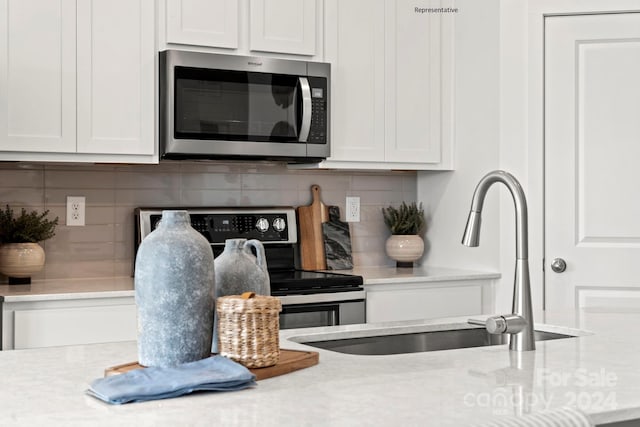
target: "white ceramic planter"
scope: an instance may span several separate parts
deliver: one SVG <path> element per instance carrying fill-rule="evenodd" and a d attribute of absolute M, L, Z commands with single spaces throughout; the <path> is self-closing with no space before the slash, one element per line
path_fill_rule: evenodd
<path fill-rule="evenodd" d="M 397 267 L 412 267 L 414 262 L 420 258 L 424 251 L 424 243 L 422 239 L 419 235 L 391 235 L 386 242 L 386 252 L 389 257 L 397 262 Z"/>
<path fill-rule="evenodd" d="M 7 243 L 0 246 L 0 272 L 9 277 L 9 283 L 30 283 L 30 277 L 42 269 L 45 261 L 45 253 L 42 247 L 37 243 Z"/>

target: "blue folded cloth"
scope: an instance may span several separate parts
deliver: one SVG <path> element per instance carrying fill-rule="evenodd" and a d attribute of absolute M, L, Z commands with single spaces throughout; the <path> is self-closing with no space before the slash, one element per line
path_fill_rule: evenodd
<path fill-rule="evenodd" d="M 152 367 L 130 371 L 123 374 L 98 379 L 92 382 L 86 393 L 109 403 L 116 404 L 170 398 L 201 390 L 216 391 L 229 391 L 242 389 L 255 385 L 255 376 L 245 367 L 225 357 L 217 355 L 204 359 L 169 368 Z"/>

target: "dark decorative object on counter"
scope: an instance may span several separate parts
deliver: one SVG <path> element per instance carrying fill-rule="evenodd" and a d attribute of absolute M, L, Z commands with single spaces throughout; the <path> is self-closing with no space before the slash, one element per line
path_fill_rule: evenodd
<path fill-rule="evenodd" d="M 0 210 L 0 272 L 9 277 L 9 284 L 30 284 L 32 275 L 43 268 L 45 260 L 45 254 L 43 249 L 37 242 L 47 240 L 55 235 L 55 228 L 58 223 L 58 217 L 52 220 L 46 219 L 49 209 L 40 214 L 36 211 L 27 212 L 23 207 L 19 216 L 15 216 L 12 209 L 6 204 L 6 210 Z"/>
<path fill-rule="evenodd" d="M 211 349 L 214 309 L 214 265 L 213 254 L 207 240 L 190 225 L 190 217 L 187 211 L 163 211 L 159 226 L 142 241 L 137 252 L 135 270 L 135 297 L 138 310 L 138 345 L 139 363 L 144 366 L 171 367 L 209 357 Z"/>
<path fill-rule="evenodd" d="M 424 243 L 420 235 L 424 232 L 425 221 L 422 203 L 418 205 L 414 202 L 408 205 L 403 201 L 399 208 L 391 206 L 382 209 L 384 221 L 392 234 L 387 240 L 385 246 L 387 255 L 396 262 L 397 267 L 402 268 L 412 268 L 414 261 L 418 260 L 422 255 L 424 251 Z"/>
<path fill-rule="evenodd" d="M 323 232 L 327 269 L 331 270 L 352 269 L 353 267 L 351 243 L 349 224 L 345 222 L 340 221 L 340 212 L 338 206 L 329 206 L 329 220 L 321 225 Z"/>
<path fill-rule="evenodd" d="M 270 296 L 270 281 L 264 248 L 261 242 L 255 239 L 226 239 L 223 252 L 215 260 L 215 297 L 234 295 L 240 295 L 246 292 L 253 292 L 258 295 Z M 218 346 L 217 315 L 213 332 L 213 344 L 212 351 L 217 354 Z M 255 257 L 251 249 L 255 251 Z"/>

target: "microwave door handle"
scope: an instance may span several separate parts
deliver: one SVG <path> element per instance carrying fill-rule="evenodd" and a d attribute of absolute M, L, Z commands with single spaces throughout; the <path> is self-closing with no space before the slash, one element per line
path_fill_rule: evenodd
<path fill-rule="evenodd" d="M 309 83 L 307 77 L 299 77 L 299 83 L 301 88 L 302 104 L 302 120 L 299 135 L 299 142 L 307 142 L 308 137 L 311 125 L 312 106 L 311 91 Z"/>

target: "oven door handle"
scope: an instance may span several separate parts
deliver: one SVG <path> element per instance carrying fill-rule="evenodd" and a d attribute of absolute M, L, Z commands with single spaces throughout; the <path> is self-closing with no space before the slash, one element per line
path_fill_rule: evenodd
<path fill-rule="evenodd" d="M 338 312 L 337 306 L 336 308 L 335 306 L 331 311 L 330 309 L 330 325 L 328 326 L 335 326 L 339 325 Z"/>
<path fill-rule="evenodd" d="M 311 126 L 312 106 L 311 89 L 307 77 L 299 77 L 299 84 L 301 89 L 302 105 L 302 117 L 299 134 L 298 142 L 307 142 Z"/>

